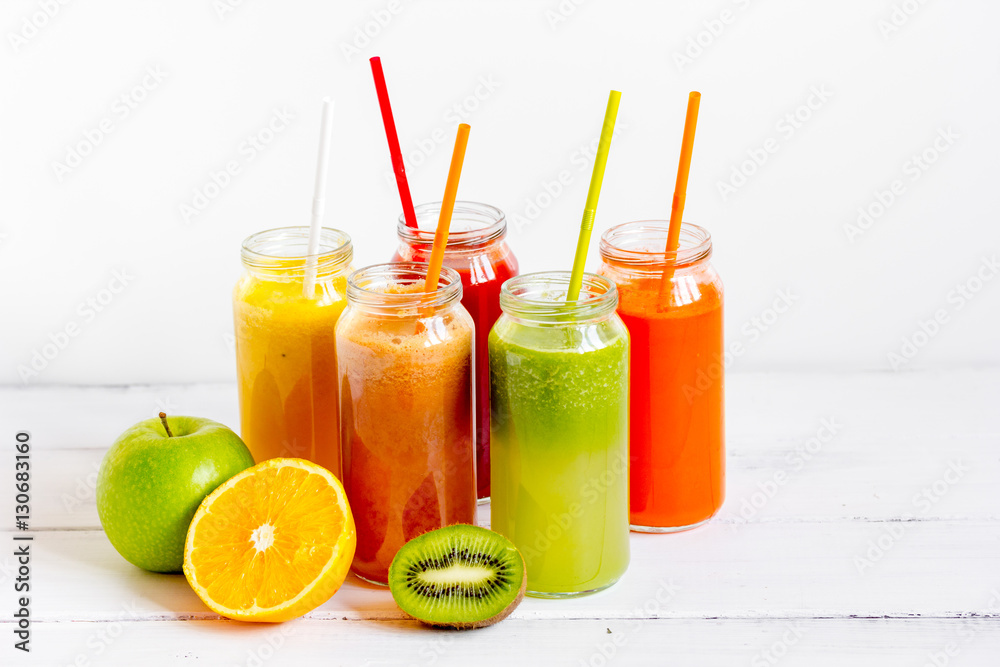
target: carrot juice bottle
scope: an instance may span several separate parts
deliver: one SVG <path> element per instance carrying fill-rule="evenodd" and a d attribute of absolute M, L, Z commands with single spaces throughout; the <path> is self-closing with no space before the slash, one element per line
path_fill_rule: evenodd
<path fill-rule="evenodd" d="M 341 451 L 338 423 L 339 402 L 334 341 L 335 326 L 346 304 L 346 281 L 353 252 L 350 237 L 344 232 L 324 227 L 320 233 L 313 294 L 305 297 L 303 287 L 308 257 L 309 227 L 288 227 L 261 232 L 248 237 L 243 243 L 241 255 L 245 271 L 235 287 L 233 297 L 237 367 L 242 437 L 257 463 L 277 456 L 309 459 L 339 476 L 341 471 Z"/>
<path fill-rule="evenodd" d="M 601 240 L 602 274 L 616 283 L 619 291 L 618 312 L 631 334 L 630 372 L 630 520 L 633 531 L 672 532 L 691 528 L 707 521 L 720 509 L 724 498 L 725 459 L 724 454 L 723 286 L 709 259 L 713 248 L 708 231 L 697 225 L 682 223 L 678 250 L 665 252 L 669 221 L 638 221 L 618 225 L 606 231 Z"/>
<path fill-rule="evenodd" d="M 359 576 L 373 583 L 387 584 L 389 564 L 403 544 L 422 533 L 455 523 L 475 523 L 476 499 L 473 423 L 474 329 L 471 317 L 461 304 L 462 284 L 457 272 L 444 267 L 436 292 L 424 293 L 427 264 L 402 262 L 371 266 L 352 273 L 347 282 L 348 305 L 337 324 L 336 343 L 340 388 L 344 484 L 357 528 L 358 542 L 352 569 Z"/>
<path fill-rule="evenodd" d="M 503 212 L 494 206 L 459 200 L 455 205 L 444 255 L 444 266 L 457 270 L 462 282 L 462 303 L 471 316 L 475 325 L 476 393 L 475 433 L 476 445 L 478 498 L 485 499 L 490 496 L 490 385 L 488 350 L 488 340 L 491 329 L 501 314 L 500 299 L 501 286 L 509 278 L 518 275 L 518 263 L 506 241 L 506 220 Z M 428 262 L 430 256 L 441 206 L 440 202 L 415 206 L 418 228 L 408 227 L 402 215 L 398 221 L 397 231 L 400 243 L 392 261 Z"/>

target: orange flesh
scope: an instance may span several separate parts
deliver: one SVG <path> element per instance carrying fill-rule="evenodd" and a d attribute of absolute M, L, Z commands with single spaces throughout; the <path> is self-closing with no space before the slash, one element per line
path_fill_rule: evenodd
<path fill-rule="evenodd" d="M 324 477 L 296 467 L 287 466 L 262 471 L 242 479 L 215 500 L 198 523 L 190 559 L 198 579 L 214 602 L 229 609 L 245 611 L 255 608 L 265 609 L 283 604 L 295 597 L 321 574 L 329 562 L 346 523 L 337 493 Z"/>

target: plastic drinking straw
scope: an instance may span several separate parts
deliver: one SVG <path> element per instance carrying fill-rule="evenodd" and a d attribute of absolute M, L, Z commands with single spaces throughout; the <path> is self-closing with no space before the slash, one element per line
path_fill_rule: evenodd
<path fill-rule="evenodd" d="M 434 293 L 437 289 L 448 238 L 450 223 L 457 195 L 457 191 L 470 131 L 470 125 L 462 123 L 458 127 L 457 134 L 450 167 L 429 263 L 425 285 L 425 293 Z"/>
<path fill-rule="evenodd" d="M 314 188 L 314 195 L 308 245 L 306 270 L 303 285 L 303 296 L 308 299 L 314 298 L 320 230 L 325 208 L 325 194 L 330 154 L 333 113 L 333 101 L 328 97 L 323 99 L 321 127 L 317 167 Z"/>
<path fill-rule="evenodd" d="M 686 197 L 686 191 L 701 96 L 700 92 L 692 91 L 689 96 L 678 168 L 670 218 L 666 248 L 666 253 L 675 253 L 679 245 L 679 237 Z M 664 271 L 664 285 L 669 284 L 674 272 L 672 264 Z"/>
<path fill-rule="evenodd" d="M 586 261 L 606 165 L 621 96 L 619 91 L 612 90 L 610 93 L 599 144 L 582 220 L 580 232 L 569 285 L 567 292 L 567 301 L 577 301 L 581 290 L 584 268 Z"/>
<path fill-rule="evenodd" d="M 370 62 L 390 152 L 391 158 L 404 215 L 405 223 L 408 227 L 417 228 L 418 226 L 414 208 L 405 172 L 405 167 L 394 121 L 380 58 L 376 56 L 371 58 Z"/>

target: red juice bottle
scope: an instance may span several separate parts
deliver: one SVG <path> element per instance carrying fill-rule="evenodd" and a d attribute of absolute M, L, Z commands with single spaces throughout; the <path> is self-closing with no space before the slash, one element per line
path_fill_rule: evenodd
<path fill-rule="evenodd" d="M 518 263 L 506 241 L 506 217 L 500 209 L 483 203 L 458 201 L 455 205 L 443 265 L 458 271 L 463 287 L 462 304 L 472 317 L 475 327 L 475 425 L 477 496 L 481 500 L 490 496 L 490 391 L 488 341 L 490 330 L 501 314 L 499 299 L 502 283 L 518 274 Z M 401 215 L 397 227 L 399 245 L 392 261 L 428 262 L 442 203 L 435 202 L 415 206 L 418 228 L 407 227 Z"/>

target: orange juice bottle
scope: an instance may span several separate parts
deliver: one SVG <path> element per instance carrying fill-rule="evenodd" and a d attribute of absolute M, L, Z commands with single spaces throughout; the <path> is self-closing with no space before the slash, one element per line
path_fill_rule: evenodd
<path fill-rule="evenodd" d="M 711 237 L 703 227 L 683 222 L 678 250 L 665 252 L 669 221 L 642 221 L 621 224 L 608 230 L 601 239 L 602 275 L 616 282 L 619 292 L 618 312 L 630 332 L 630 520 L 633 530 L 652 532 L 674 532 L 694 527 L 710 519 L 722 505 L 725 491 L 724 424 L 723 293 L 721 280 L 709 262 L 712 250 Z"/>
<path fill-rule="evenodd" d="M 257 462 L 276 457 L 306 458 L 341 476 L 341 453 L 338 419 L 339 400 L 334 330 L 346 303 L 346 280 L 353 252 L 349 235 L 327 227 L 321 230 L 314 289 L 307 299 L 303 286 L 307 265 L 308 227 L 290 227 L 261 232 L 245 239 L 241 255 L 245 270 L 233 293 L 237 365 L 242 437 Z"/>

